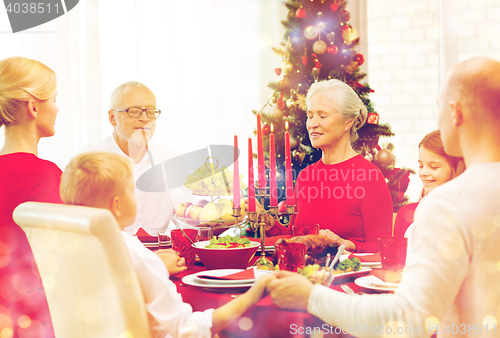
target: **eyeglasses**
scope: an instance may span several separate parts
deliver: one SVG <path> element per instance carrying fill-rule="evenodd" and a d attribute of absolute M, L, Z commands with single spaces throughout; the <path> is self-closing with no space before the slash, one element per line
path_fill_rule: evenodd
<path fill-rule="evenodd" d="M 112 111 L 123 112 L 127 112 L 128 115 L 133 118 L 139 118 L 143 113 L 145 111 L 148 117 L 151 118 L 158 118 L 161 113 L 161 110 L 153 108 L 148 108 L 144 109 L 135 107 L 130 107 L 132 108 L 122 109 L 111 109 Z"/>

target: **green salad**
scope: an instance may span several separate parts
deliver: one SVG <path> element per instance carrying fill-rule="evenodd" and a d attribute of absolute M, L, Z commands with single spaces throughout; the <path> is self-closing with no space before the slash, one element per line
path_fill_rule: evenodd
<path fill-rule="evenodd" d="M 204 247 L 207 248 L 212 248 L 216 249 L 225 248 L 234 248 L 249 247 L 251 242 L 248 238 L 242 238 L 234 236 L 228 236 L 221 237 L 217 239 L 215 236 L 211 239 L 209 244 Z"/>

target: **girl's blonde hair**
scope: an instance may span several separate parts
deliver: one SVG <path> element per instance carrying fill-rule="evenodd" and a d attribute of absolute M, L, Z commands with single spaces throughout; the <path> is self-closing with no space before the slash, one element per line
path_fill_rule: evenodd
<path fill-rule="evenodd" d="M 42 63 L 38 61 L 22 57 L 11 57 L 0 61 L 0 126 L 20 122 L 21 117 L 19 113 L 23 104 L 32 99 L 37 99 L 43 101 L 48 99 L 53 95 L 56 90 L 57 80 L 54 71 Z"/>

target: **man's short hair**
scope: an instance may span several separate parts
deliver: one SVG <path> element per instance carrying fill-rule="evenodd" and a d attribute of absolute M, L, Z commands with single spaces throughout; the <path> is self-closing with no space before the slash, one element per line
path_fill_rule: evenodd
<path fill-rule="evenodd" d="M 60 193 L 62 201 L 67 204 L 80 205 L 94 207 L 108 207 L 111 198 L 120 195 L 127 186 L 133 176 L 130 160 L 126 157 L 117 154 L 106 152 L 87 152 L 79 155 L 72 159 L 61 176 Z"/>
<path fill-rule="evenodd" d="M 145 88 L 149 90 L 154 96 L 154 93 L 146 86 L 140 82 L 136 81 L 130 81 L 124 83 L 120 85 L 113 91 L 111 95 L 109 108 L 110 110 L 119 107 L 122 93 L 123 92 L 125 88 L 129 87 L 136 88 Z"/>

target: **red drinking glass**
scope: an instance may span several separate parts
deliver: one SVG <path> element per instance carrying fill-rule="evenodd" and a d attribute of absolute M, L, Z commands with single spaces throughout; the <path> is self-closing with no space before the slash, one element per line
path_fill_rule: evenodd
<path fill-rule="evenodd" d="M 285 270 L 290 271 L 297 272 L 298 268 L 303 268 L 305 264 L 305 259 L 307 248 L 304 243 L 289 243 L 284 241 L 276 245 L 277 262 L 279 266 L 280 270 Z"/>
<path fill-rule="evenodd" d="M 406 260 L 407 242 L 407 238 L 403 237 L 390 237 L 386 238 L 379 238 L 379 245 L 381 258 L 382 268 L 395 271 L 402 269 L 404 267 Z"/>
<path fill-rule="evenodd" d="M 171 231 L 172 249 L 178 252 L 180 256 L 185 258 L 187 268 L 189 269 L 193 268 L 195 260 L 195 251 L 189 238 L 193 241 L 191 242 L 196 242 L 198 235 L 198 230 L 194 229 L 175 229 Z M 190 238 L 185 237 L 187 236 Z"/>

